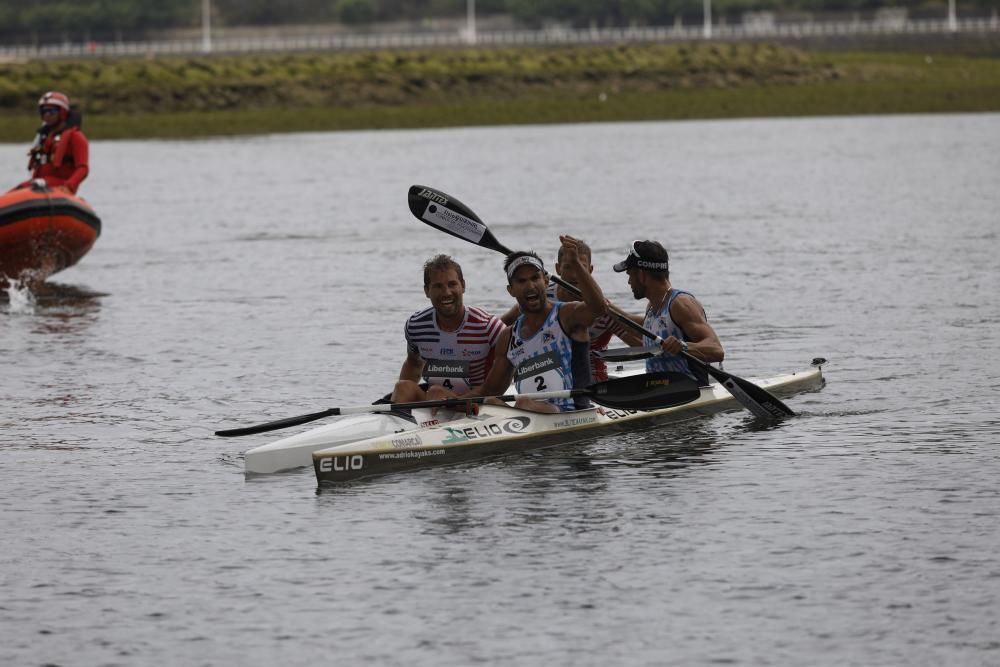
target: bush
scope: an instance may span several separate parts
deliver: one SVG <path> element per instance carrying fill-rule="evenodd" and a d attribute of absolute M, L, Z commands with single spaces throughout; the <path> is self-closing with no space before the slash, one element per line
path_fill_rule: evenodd
<path fill-rule="evenodd" d="M 349 25 L 358 25 L 371 23 L 375 19 L 376 11 L 374 0 L 339 0 L 336 6 L 336 14 L 340 21 Z"/>

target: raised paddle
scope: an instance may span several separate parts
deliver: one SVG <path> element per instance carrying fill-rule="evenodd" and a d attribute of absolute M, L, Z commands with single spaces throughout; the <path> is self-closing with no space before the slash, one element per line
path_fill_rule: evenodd
<path fill-rule="evenodd" d="M 658 372 L 611 379 L 581 388 L 569 390 L 504 395 L 495 397 L 452 398 L 417 402 L 392 403 L 336 408 L 247 427 L 216 431 L 215 436 L 232 437 L 249 435 L 291 427 L 332 416 L 421 408 L 463 408 L 468 404 L 481 404 L 490 398 L 497 398 L 503 401 L 513 401 L 520 397 L 538 399 L 588 397 L 598 404 L 608 407 L 629 410 L 655 410 L 685 404 L 695 400 L 700 396 L 700 390 L 696 383 L 684 374 L 672 372 Z"/>
<path fill-rule="evenodd" d="M 426 186 L 414 185 L 409 188 L 408 204 L 413 215 L 426 224 L 469 242 L 507 255 L 512 251 L 500 243 L 474 212 L 458 200 L 440 191 Z M 794 416 L 794 412 L 769 392 L 749 381 L 716 368 L 686 352 L 680 352 L 690 363 L 703 369 L 722 384 L 742 405 L 756 416 L 767 419 L 771 419 Z M 609 312 L 620 323 L 653 340 L 656 346 L 664 340 L 636 322 L 627 314 L 613 306 L 609 306 Z M 575 286 L 554 275 L 549 275 L 552 281 L 579 297 L 581 293 Z"/>

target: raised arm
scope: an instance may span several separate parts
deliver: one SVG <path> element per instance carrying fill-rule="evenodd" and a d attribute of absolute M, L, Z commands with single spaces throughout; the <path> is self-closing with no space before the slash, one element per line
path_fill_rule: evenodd
<path fill-rule="evenodd" d="M 601 289 L 586 266 L 582 263 L 578 249 L 578 241 L 573 237 L 566 235 L 560 235 L 561 240 L 564 262 L 575 266 L 575 273 L 578 277 L 578 287 L 582 296 L 583 301 L 569 302 L 563 306 L 560 314 L 564 327 L 568 331 L 588 328 L 595 319 L 607 311 L 607 302 Z"/>

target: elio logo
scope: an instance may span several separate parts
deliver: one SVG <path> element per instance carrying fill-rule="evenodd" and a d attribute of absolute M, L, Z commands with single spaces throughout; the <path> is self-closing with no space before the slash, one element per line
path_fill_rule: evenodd
<path fill-rule="evenodd" d="M 321 472 L 337 472 L 359 470 L 363 468 L 364 458 L 362 455 L 351 455 L 349 456 L 337 456 L 320 459 L 319 468 Z"/>

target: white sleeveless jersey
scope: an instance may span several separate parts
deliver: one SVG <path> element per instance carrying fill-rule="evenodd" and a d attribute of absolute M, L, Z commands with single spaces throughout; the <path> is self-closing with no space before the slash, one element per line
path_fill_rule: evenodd
<path fill-rule="evenodd" d="M 423 377 L 430 385 L 441 385 L 460 395 L 483 383 L 492 361 L 491 353 L 504 326 L 498 318 L 477 307 L 466 307 L 463 322 L 455 331 L 442 331 L 438 326 L 434 307 L 429 307 L 414 314 L 407 320 L 404 330 L 408 351 L 419 356 L 424 362 Z"/>
<path fill-rule="evenodd" d="M 510 344 L 505 354 L 514 368 L 514 383 L 518 393 L 526 393 L 574 389 L 578 380 L 574 376 L 574 349 L 581 345 L 565 333 L 559 320 L 559 312 L 563 304 L 556 301 L 542 326 L 528 338 L 522 336 L 523 315 L 518 318 L 512 326 Z M 577 409 L 577 401 L 569 399 L 547 399 L 562 411 Z M 587 343 L 582 346 L 587 350 Z M 587 372 L 589 383 L 589 366 Z"/>

